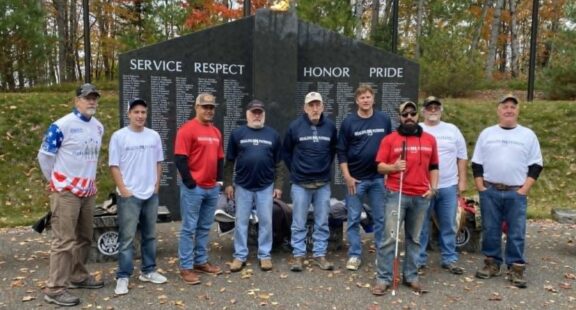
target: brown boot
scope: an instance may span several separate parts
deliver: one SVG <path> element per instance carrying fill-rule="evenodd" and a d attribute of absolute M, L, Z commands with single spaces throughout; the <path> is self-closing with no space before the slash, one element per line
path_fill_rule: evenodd
<path fill-rule="evenodd" d="M 525 265 L 526 264 L 522 264 L 514 263 L 509 267 L 508 274 L 508 280 L 512 282 L 513 285 L 519 288 L 526 288 L 527 286 L 527 282 L 524 277 Z"/>
<path fill-rule="evenodd" d="M 194 270 L 195 272 L 211 274 L 218 275 L 222 273 L 222 272 L 221 268 L 217 266 L 207 262 L 207 263 L 200 265 L 194 265 Z"/>
<path fill-rule="evenodd" d="M 268 271 L 272 270 L 273 266 L 272 261 L 271 259 L 263 259 L 261 260 L 260 261 L 260 267 L 262 271 Z"/>
<path fill-rule="evenodd" d="M 240 261 L 241 260 L 235 258 L 230 266 L 230 271 L 233 272 L 237 272 L 241 271 L 246 264 L 246 262 Z"/>
<path fill-rule="evenodd" d="M 484 259 L 484 265 L 482 269 L 477 271 L 475 275 L 477 278 L 484 279 L 488 279 L 492 277 L 500 276 L 501 275 L 501 271 L 500 264 L 499 264 L 492 258 L 488 257 Z"/>
<path fill-rule="evenodd" d="M 201 283 L 200 278 L 198 274 L 192 270 L 188 269 L 183 269 L 181 270 L 180 271 L 180 275 L 183 280 L 186 284 L 195 285 Z"/>

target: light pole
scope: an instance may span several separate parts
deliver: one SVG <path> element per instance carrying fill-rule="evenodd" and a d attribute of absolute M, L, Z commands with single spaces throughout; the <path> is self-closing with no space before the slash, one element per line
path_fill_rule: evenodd
<path fill-rule="evenodd" d="M 527 101 L 529 102 L 533 101 L 534 97 L 535 68 L 537 47 L 538 18 L 539 4 L 539 0 L 533 0 L 532 17 L 531 32 L 530 47 L 529 70 L 528 86 L 527 95 Z"/>

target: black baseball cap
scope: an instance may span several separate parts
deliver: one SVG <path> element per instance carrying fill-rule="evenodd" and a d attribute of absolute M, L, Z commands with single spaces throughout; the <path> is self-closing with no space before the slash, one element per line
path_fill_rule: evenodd
<path fill-rule="evenodd" d="M 250 102 L 247 106 L 247 109 L 248 111 L 259 110 L 265 111 L 264 104 L 263 102 L 257 99 L 255 99 L 251 101 Z"/>
<path fill-rule="evenodd" d="M 147 107 L 147 105 L 146 101 L 140 98 L 133 98 L 129 103 L 129 110 L 132 110 L 135 106 L 140 105 L 146 107 Z"/>

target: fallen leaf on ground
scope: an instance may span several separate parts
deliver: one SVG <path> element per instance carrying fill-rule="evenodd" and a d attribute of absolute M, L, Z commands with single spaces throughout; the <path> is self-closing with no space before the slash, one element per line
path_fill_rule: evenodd
<path fill-rule="evenodd" d="M 26 295 L 28 296 L 24 296 L 22 299 L 22 302 L 26 302 L 31 301 L 36 299 L 36 297 L 34 296 Z"/>
<path fill-rule="evenodd" d="M 498 293 L 497 292 L 493 292 L 488 299 L 488 300 L 493 301 L 500 301 L 502 300 L 502 296 Z"/>

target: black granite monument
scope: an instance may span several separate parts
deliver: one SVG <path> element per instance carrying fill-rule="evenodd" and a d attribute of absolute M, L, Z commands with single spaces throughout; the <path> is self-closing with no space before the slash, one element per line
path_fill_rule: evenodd
<path fill-rule="evenodd" d="M 195 98 L 198 93 L 209 92 L 214 94 L 219 105 L 216 112 L 216 124 L 223 133 L 226 147 L 230 131 L 245 123 L 244 107 L 254 97 L 267 103 L 267 125 L 274 127 L 283 135 L 290 122 L 303 112 L 304 95 L 310 91 L 317 91 L 322 94 L 326 106 L 325 111 L 335 122 L 338 128 L 347 114 L 355 110 L 354 92 L 359 83 L 370 83 L 375 91 L 376 107 L 388 113 L 397 125 L 397 106 L 404 100 L 417 100 L 419 67 L 414 63 L 394 54 L 388 53 L 363 43 L 297 19 L 295 12 L 278 13 L 262 8 L 253 16 L 126 53 L 120 55 L 120 102 L 121 126 L 127 123 L 126 113 L 128 102 L 135 97 L 144 98 L 149 104 L 149 126 L 160 133 L 165 151 L 164 171 L 161 182 L 160 203 L 170 209 L 172 219 L 180 220 L 178 177 L 173 160 L 174 140 L 177 129 L 193 115 Z M 332 191 L 335 197 L 343 199 L 346 188 L 335 160 L 335 174 Z M 289 191 L 285 189 L 285 199 L 289 198 Z"/>

